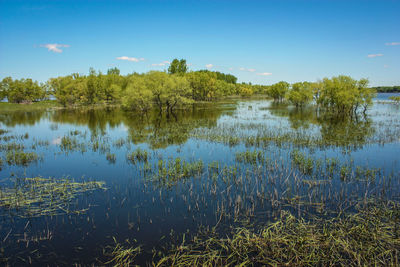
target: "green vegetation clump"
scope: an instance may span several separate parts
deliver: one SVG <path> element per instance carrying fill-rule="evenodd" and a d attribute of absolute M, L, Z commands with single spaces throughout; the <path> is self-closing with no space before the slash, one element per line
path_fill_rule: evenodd
<path fill-rule="evenodd" d="M 400 104 L 400 96 L 392 96 L 388 98 L 393 101 L 397 104 Z"/>
<path fill-rule="evenodd" d="M 262 266 L 362 266 L 366 265 L 395 266 L 399 264 L 400 236 L 400 228 L 398 227 L 400 215 L 400 209 L 398 205 L 393 204 L 383 207 L 373 207 L 361 209 L 356 213 L 344 215 L 330 220 L 318 219 L 308 221 L 297 218 L 287 211 L 282 211 L 279 219 L 275 222 L 269 224 L 257 231 L 250 228 L 242 227 L 234 229 L 232 233 L 225 237 L 214 236 L 194 237 L 192 242 L 187 244 L 183 243 L 171 250 L 169 254 L 157 262 L 156 266 Z"/>
<path fill-rule="evenodd" d="M 384 93 L 391 93 L 400 92 L 400 86 L 379 86 L 377 87 L 373 87 L 373 90 L 374 88 L 377 92 Z"/>
<path fill-rule="evenodd" d="M 204 164 L 202 160 L 197 161 L 193 162 L 188 162 L 180 158 L 173 159 L 169 159 L 168 161 L 159 160 L 157 164 L 157 172 L 153 180 L 154 181 L 159 183 L 162 185 L 173 185 L 180 181 L 193 177 L 198 176 L 202 174 L 204 170 Z"/>
<path fill-rule="evenodd" d="M 69 179 L 58 179 L 37 177 L 35 178 L 26 178 L 15 181 L 14 187 L 4 187 L 0 189 L 0 208 L 11 216 L 28 217 L 36 217 L 48 215 L 53 215 L 74 212 L 84 212 L 84 210 L 75 211 L 70 208 L 71 200 L 75 198 L 80 194 L 98 189 L 104 189 L 104 182 L 88 181 L 90 182 L 75 182 Z"/>
<path fill-rule="evenodd" d="M 127 159 L 130 163 L 135 164 L 139 162 L 148 162 L 149 158 L 150 160 L 150 155 L 148 151 L 137 148 L 139 149 L 137 149 L 131 153 L 132 154 L 127 155 Z"/>
<path fill-rule="evenodd" d="M 37 154 L 34 152 L 25 152 L 21 150 L 11 150 L 6 153 L 6 160 L 9 165 L 19 165 L 26 166 L 33 162 L 37 162 L 39 158 Z"/>
<path fill-rule="evenodd" d="M 304 174 L 311 175 L 313 171 L 314 167 L 314 160 L 311 158 L 306 156 L 306 154 L 301 152 L 298 150 L 293 150 L 291 153 L 291 157 L 294 164 L 294 165 L 298 167 L 300 171 Z"/>
<path fill-rule="evenodd" d="M 236 161 L 238 162 L 252 164 L 263 164 L 265 160 L 265 157 L 263 152 L 261 151 L 246 151 L 244 152 L 237 152 L 235 155 Z"/>
<path fill-rule="evenodd" d="M 47 86 L 44 84 L 39 85 L 38 82 L 34 81 L 31 79 L 22 79 L 18 80 L 18 79 L 14 80 L 10 77 L 5 77 L 0 83 L 0 101 L 7 97 L 9 102 L 14 103 L 20 103 L 25 102 L 27 103 L 40 101 L 46 99 L 47 95 Z"/>

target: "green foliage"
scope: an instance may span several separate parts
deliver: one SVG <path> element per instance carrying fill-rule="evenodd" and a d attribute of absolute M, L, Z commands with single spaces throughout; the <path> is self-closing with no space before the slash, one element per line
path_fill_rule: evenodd
<path fill-rule="evenodd" d="M 365 112 L 372 103 L 372 100 L 376 93 L 374 89 L 368 87 L 369 82 L 367 79 L 355 80 L 348 76 L 341 75 L 330 79 L 324 78 L 320 85 L 318 93 L 317 103 L 322 106 L 335 112 L 343 114 L 346 113 L 351 114 L 355 113 L 359 107 L 363 107 Z"/>
<path fill-rule="evenodd" d="M 397 104 L 400 104 L 400 96 L 392 96 L 388 98 L 393 101 Z"/>
<path fill-rule="evenodd" d="M 216 74 L 211 72 L 192 72 L 187 75 L 187 78 L 189 82 L 192 89 L 192 97 L 194 100 L 209 101 L 216 98 L 219 95 L 216 89 L 217 89 L 216 83 L 217 84 Z"/>
<path fill-rule="evenodd" d="M 281 81 L 275 84 L 274 84 L 268 88 L 267 94 L 275 100 L 273 101 L 282 101 L 289 89 L 289 85 L 287 82 Z"/>
<path fill-rule="evenodd" d="M 299 82 L 292 85 L 292 89 L 288 92 L 287 99 L 297 107 L 301 107 L 306 104 L 313 100 L 313 92 L 312 88 L 311 83 L 307 82 Z"/>
<path fill-rule="evenodd" d="M 236 84 L 238 78 L 233 75 L 229 74 L 225 74 L 217 71 L 204 70 L 200 70 L 197 72 L 214 73 L 216 74 L 216 79 L 228 83 L 232 84 Z"/>
<path fill-rule="evenodd" d="M 253 95 L 254 92 L 253 91 L 251 87 L 240 85 L 238 88 L 238 93 L 243 97 L 248 97 L 252 95 Z"/>
<path fill-rule="evenodd" d="M 173 74 L 185 74 L 188 70 L 187 64 L 185 59 L 177 60 L 179 59 L 174 59 L 171 63 L 168 69 L 168 73 Z"/>
<path fill-rule="evenodd" d="M 400 92 L 400 86 L 380 86 L 378 87 L 373 87 L 377 92 L 382 93 L 389 93 Z"/>
<path fill-rule="evenodd" d="M 1 100 L 7 97 L 8 101 L 14 103 L 30 102 L 34 102 L 42 100 L 46 98 L 46 85 L 39 85 L 37 81 L 33 81 L 32 79 L 26 79 L 14 80 L 10 77 L 6 77 L 1 81 L 0 86 L 0 100 Z"/>

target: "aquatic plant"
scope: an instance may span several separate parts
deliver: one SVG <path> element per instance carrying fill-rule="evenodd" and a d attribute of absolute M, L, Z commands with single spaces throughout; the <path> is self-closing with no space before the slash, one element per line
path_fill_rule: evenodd
<path fill-rule="evenodd" d="M 368 265 L 395 266 L 399 264 L 400 238 L 400 228 L 398 227 L 400 215 L 400 206 L 392 202 L 389 206 L 361 208 L 357 213 L 340 216 L 330 220 L 318 219 L 311 221 L 297 218 L 289 212 L 283 210 L 278 221 L 269 224 L 259 230 L 254 230 L 247 227 L 241 227 L 234 229 L 232 233 L 225 238 L 212 233 L 205 236 L 195 236 L 191 242 L 177 246 L 166 256 L 153 264 L 157 266 L 274 266 L 361 266 Z"/>
<path fill-rule="evenodd" d="M 91 181 L 83 182 L 76 182 L 70 179 L 64 178 L 60 179 L 36 177 L 34 178 L 25 178 L 16 180 L 13 187 L 4 187 L 0 189 L 0 208 L 3 212 L 3 215 L 23 217 L 36 217 L 48 215 L 55 215 L 65 213 L 78 213 L 85 212 L 85 210 L 74 210 L 70 205 L 72 200 L 82 193 L 89 192 L 98 189 L 105 189 L 104 182 Z"/>
<path fill-rule="evenodd" d="M 127 159 L 129 163 L 135 164 L 138 162 L 148 162 L 149 158 L 150 160 L 150 155 L 148 151 L 144 150 L 143 150 L 140 148 L 138 148 L 130 154 L 127 155 Z"/>
<path fill-rule="evenodd" d="M 31 163 L 37 161 L 39 157 L 38 156 L 35 152 L 26 152 L 19 150 L 11 150 L 6 153 L 6 160 L 9 166 L 10 165 L 19 165 L 26 166 Z"/>

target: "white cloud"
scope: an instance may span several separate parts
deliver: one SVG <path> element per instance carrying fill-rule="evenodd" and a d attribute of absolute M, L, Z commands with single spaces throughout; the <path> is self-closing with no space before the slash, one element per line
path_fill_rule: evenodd
<path fill-rule="evenodd" d="M 395 46 L 400 45 L 400 42 L 389 42 L 391 43 L 387 43 L 384 45 L 391 46 Z"/>
<path fill-rule="evenodd" d="M 267 76 L 272 75 L 272 73 L 264 72 L 262 73 L 255 73 L 258 75 L 263 76 Z"/>
<path fill-rule="evenodd" d="M 213 64 L 206 64 L 206 66 L 205 64 L 206 68 L 211 69 L 213 66 Z"/>
<path fill-rule="evenodd" d="M 239 68 L 239 70 L 243 71 L 254 72 L 257 70 L 252 68 L 247 69 L 243 67 Z"/>
<path fill-rule="evenodd" d="M 389 65 L 385 64 L 384 67 L 385 68 L 389 68 Z"/>
<path fill-rule="evenodd" d="M 232 71 L 233 69 L 233 67 L 231 67 L 228 69 Z"/>
<path fill-rule="evenodd" d="M 54 43 L 56 44 L 44 44 L 40 45 L 40 47 L 44 47 L 48 49 L 48 51 L 51 51 L 57 53 L 62 53 L 63 50 L 59 48 L 66 48 L 70 47 L 70 45 L 64 44 L 58 44 Z"/>
<path fill-rule="evenodd" d="M 370 54 L 366 57 L 371 58 L 380 57 L 384 55 L 382 54 Z"/>
<path fill-rule="evenodd" d="M 164 66 L 168 64 L 170 64 L 170 62 L 168 61 L 164 61 L 160 63 L 156 63 L 150 64 L 153 66 Z"/>
<path fill-rule="evenodd" d="M 142 58 L 137 58 L 125 56 L 123 56 L 115 58 L 118 60 L 124 60 L 134 62 L 144 61 L 146 59 Z"/>

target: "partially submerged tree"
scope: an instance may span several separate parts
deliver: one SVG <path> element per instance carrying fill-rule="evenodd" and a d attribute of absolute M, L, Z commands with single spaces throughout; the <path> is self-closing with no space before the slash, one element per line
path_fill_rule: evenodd
<path fill-rule="evenodd" d="M 313 97 L 313 93 L 312 84 L 308 82 L 297 82 L 299 83 L 295 83 L 292 85 L 292 89 L 288 92 L 287 96 L 288 100 L 292 103 L 297 107 L 301 107 L 308 103 L 312 101 Z"/>

